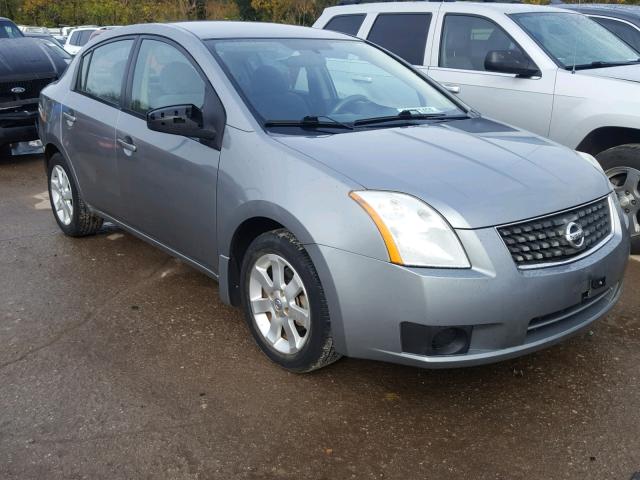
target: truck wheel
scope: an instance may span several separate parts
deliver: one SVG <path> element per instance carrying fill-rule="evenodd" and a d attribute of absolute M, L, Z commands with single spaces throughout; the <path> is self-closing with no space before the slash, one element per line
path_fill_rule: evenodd
<path fill-rule="evenodd" d="M 620 201 L 621 206 L 627 217 L 631 239 L 631 253 L 640 255 L 640 144 L 628 144 L 606 150 L 598 155 L 598 159 L 614 187 Z"/>
<path fill-rule="evenodd" d="M 255 339 L 265 354 L 273 361 L 288 370 L 301 373 L 318 369 L 338 360 L 340 356 L 334 349 L 327 303 L 321 283 L 312 261 L 304 248 L 289 230 L 281 229 L 262 234 L 251 243 L 244 257 L 241 272 L 241 294 L 247 322 Z"/>
<path fill-rule="evenodd" d="M 80 237 L 94 234 L 102 227 L 103 219 L 92 213 L 81 198 L 64 157 L 60 153 L 55 153 L 48 162 L 48 176 L 49 196 L 54 216 L 60 228 L 67 236 Z"/>

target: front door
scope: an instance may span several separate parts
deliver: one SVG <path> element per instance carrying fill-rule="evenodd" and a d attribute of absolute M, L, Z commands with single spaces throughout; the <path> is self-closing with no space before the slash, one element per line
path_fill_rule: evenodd
<path fill-rule="evenodd" d="M 126 206 L 123 221 L 148 237 L 214 271 L 217 267 L 216 234 L 216 188 L 220 151 L 206 142 L 196 139 L 149 130 L 146 121 L 146 112 L 161 107 L 190 104 L 202 109 L 205 119 L 211 110 L 222 111 L 219 101 L 205 76 L 184 50 L 166 40 L 143 38 L 134 65 L 127 103 L 118 121 L 116 134 L 117 160 Z"/>
<path fill-rule="evenodd" d="M 533 78 L 520 78 L 515 75 L 487 71 L 484 64 L 487 54 L 494 50 L 518 50 L 528 56 L 517 42 L 502 28 L 492 20 L 484 17 L 455 12 L 446 12 L 439 23 L 440 34 L 428 73 L 431 77 L 459 96 L 461 100 L 482 114 L 544 136 L 548 136 L 552 112 L 554 87 L 557 68 L 542 68 L 541 76 Z"/>
<path fill-rule="evenodd" d="M 92 50 L 83 55 L 78 71 L 75 86 L 66 96 L 62 110 L 62 141 L 66 152 L 71 161 L 84 200 L 93 207 L 112 216 L 117 216 L 121 213 L 119 179 L 116 162 L 115 129 L 120 112 L 119 107 L 125 70 L 134 41 L 132 38 L 107 43 Z"/>

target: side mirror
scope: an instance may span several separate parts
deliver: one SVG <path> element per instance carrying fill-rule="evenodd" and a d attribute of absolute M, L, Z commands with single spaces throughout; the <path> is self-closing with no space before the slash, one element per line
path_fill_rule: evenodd
<path fill-rule="evenodd" d="M 194 105 L 176 105 L 150 110 L 147 114 L 147 125 L 150 130 L 171 134 L 210 140 L 214 140 L 217 135 L 216 131 L 210 128 L 208 129 L 203 128 L 203 114 L 201 110 Z"/>
<path fill-rule="evenodd" d="M 518 50 L 494 50 L 487 53 L 484 64 L 486 70 L 496 72 L 514 74 L 519 77 L 527 78 L 542 75 L 539 69 L 530 58 Z"/>

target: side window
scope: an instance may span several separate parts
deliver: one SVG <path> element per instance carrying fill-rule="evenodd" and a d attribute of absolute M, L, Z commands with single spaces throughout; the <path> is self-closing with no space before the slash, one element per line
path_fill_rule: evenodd
<path fill-rule="evenodd" d="M 595 21 L 620 38 L 636 50 L 640 52 L 640 30 L 626 23 L 614 19 L 598 17 L 590 17 Z"/>
<path fill-rule="evenodd" d="M 78 45 L 80 46 L 84 46 L 89 40 L 93 31 L 94 30 L 85 30 L 80 33 L 80 36 L 78 41 Z"/>
<path fill-rule="evenodd" d="M 514 41 L 496 24 L 488 19 L 472 16 L 453 14 L 445 15 L 441 44 L 439 63 L 440 67 L 469 70 L 484 71 L 485 58 L 490 51 L 499 50 L 507 50 L 520 51 L 525 57 L 526 55 Z"/>
<path fill-rule="evenodd" d="M 409 14 L 400 13 L 396 14 L 379 14 L 374 23 L 368 36 L 369 40 L 383 47 L 399 56 L 408 62 L 415 65 L 422 65 L 424 61 L 424 55 L 429 27 L 431 20 L 431 14 L 427 13 L 421 14 Z"/>
<path fill-rule="evenodd" d="M 325 25 L 324 29 L 351 35 L 356 35 L 365 18 L 365 14 L 356 14 L 354 15 L 339 15 L 334 17 Z"/>
<path fill-rule="evenodd" d="M 69 44 L 75 46 L 80 46 L 79 41 L 81 33 L 80 31 L 73 31 L 71 34 L 69 41 Z"/>
<path fill-rule="evenodd" d="M 176 48 L 164 42 L 155 40 L 144 40 L 141 45 L 135 66 L 130 107 L 133 111 L 143 114 L 152 109 L 175 105 L 192 104 L 201 109 L 204 108 L 206 84 L 189 60 Z"/>
<path fill-rule="evenodd" d="M 123 78 L 131 48 L 134 40 L 128 39 L 109 43 L 94 49 L 89 55 L 85 55 L 82 62 L 79 81 L 77 89 L 89 95 L 116 105 L 120 100 Z"/>

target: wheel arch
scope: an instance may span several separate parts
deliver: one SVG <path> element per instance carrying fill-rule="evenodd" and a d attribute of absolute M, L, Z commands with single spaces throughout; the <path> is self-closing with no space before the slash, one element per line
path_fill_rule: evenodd
<path fill-rule="evenodd" d="M 640 143 L 640 129 L 624 127 L 600 127 L 591 131 L 579 144 L 576 148 L 576 150 L 588 153 L 595 156 L 609 149 L 617 146 L 635 143 Z"/>
<path fill-rule="evenodd" d="M 44 159 L 45 169 L 48 168 L 48 164 L 50 160 L 54 154 L 58 153 L 62 154 L 60 148 L 59 150 L 58 146 L 53 143 L 47 143 L 44 147 Z"/>
<path fill-rule="evenodd" d="M 240 271 L 244 255 L 252 241 L 263 233 L 281 228 L 289 230 L 303 245 L 313 243 L 313 238 L 311 234 L 295 216 L 278 205 L 263 201 L 247 202 L 242 208 L 244 215 L 237 215 L 238 220 L 232 229 L 221 229 L 219 277 L 220 283 L 220 294 L 223 301 L 236 306 L 240 305 L 239 291 Z"/>

